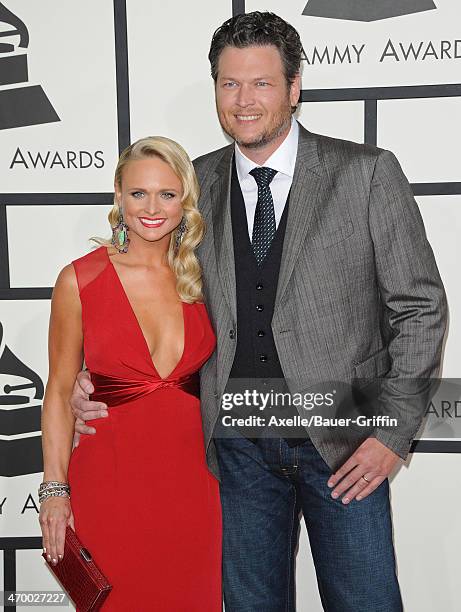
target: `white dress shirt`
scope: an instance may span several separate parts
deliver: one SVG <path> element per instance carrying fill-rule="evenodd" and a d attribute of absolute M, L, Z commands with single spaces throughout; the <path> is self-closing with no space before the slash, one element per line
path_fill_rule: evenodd
<path fill-rule="evenodd" d="M 262 166 L 278 171 L 270 184 L 274 205 L 276 225 L 278 227 L 292 183 L 298 148 L 299 126 L 296 120 L 292 118 L 291 128 L 286 138 Z M 258 193 L 257 183 L 249 171 L 260 166 L 246 157 L 235 142 L 235 158 L 237 173 L 245 204 L 250 242 L 252 238 L 253 226 Z"/>

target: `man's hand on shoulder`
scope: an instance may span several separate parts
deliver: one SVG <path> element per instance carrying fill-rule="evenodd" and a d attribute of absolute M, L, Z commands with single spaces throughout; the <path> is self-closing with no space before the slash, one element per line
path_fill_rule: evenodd
<path fill-rule="evenodd" d="M 89 400 L 89 395 L 94 392 L 94 388 L 91 382 L 90 372 L 86 371 L 82 371 L 77 375 L 70 401 L 72 411 L 76 419 L 75 424 L 75 428 L 73 444 L 74 448 L 79 445 L 80 434 L 95 434 L 97 429 L 85 425 L 85 421 L 108 416 L 107 408 L 106 404 Z"/>
<path fill-rule="evenodd" d="M 374 491 L 394 470 L 401 458 L 376 438 L 370 437 L 365 440 L 335 474 L 331 476 L 328 482 L 328 487 L 334 487 L 331 496 L 336 499 L 343 494 L 342 503 L 347 504 L 354 499 L 360 501 Z"/>

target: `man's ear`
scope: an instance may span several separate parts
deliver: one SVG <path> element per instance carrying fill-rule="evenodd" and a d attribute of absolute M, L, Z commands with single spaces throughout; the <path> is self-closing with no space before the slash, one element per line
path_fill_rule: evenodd
<path fill-rule="evenodd" d="M 301 90 L 301 77 L 300 73 L 297 73 L 290 87 L 290 98 L 291 106 L 295 107 L 298 104 Z"/>

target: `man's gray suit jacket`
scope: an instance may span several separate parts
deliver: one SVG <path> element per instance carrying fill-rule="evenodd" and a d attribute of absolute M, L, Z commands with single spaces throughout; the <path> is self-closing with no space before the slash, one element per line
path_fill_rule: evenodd
<path fill-rule="evenodd" d="M 429 379 L 438 375 L 446 318 L 446 298 L 432 250 L 427 240 L 421 216 L 410 187 L 394 155 L 386 150 L 311 133 L 300 126 L 298 151 L 292 187 L 272 324 L 272 330 L 281 366 L 291 392 L 297 393 L 320 381 L 352 381 L 380 377 L 384 379 L 378 400 L 381 413 L 398 419 L 398 427 L 377 427 L 365 436 L 358 429 L 345 435 L 333 428 L 309 427 L 309 437 L 333 472 L 345 461 L 368 435 L 374 436 L 404 459 L 424 416 L 429 390 Z M 212 435 L 233 361 L 239 332 L 236 317 L 236 282 L 230 204 L 230 190 L 233 144 L 198 158 L 194 163 L 201 188 L 199 207 L 208 229 L 197 252 L 203 269 L 204 298 L 217 338 L 217 350 L 201 369 L 201 407 L 208 467 L 219 478 L 216 450 Z"/>

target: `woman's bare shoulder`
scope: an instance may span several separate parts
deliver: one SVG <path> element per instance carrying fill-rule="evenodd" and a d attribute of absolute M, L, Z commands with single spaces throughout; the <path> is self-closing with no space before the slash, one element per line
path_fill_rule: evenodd
<path fill-rule="evenodd" d="M 77 288 L 77 278 L 74 265 L 71 263 L 62 268 L 58 275 L 55 287 L 72 288 Z"/>
<path fill-rule="evenodd" d="M 59 273 L 53 290 L 52 301 L 55 305 L 60 303 L 64 307 L 68 306 L 72 303 L 80 302 L 79 295 L 79 290 L 75 268 L 72 263 L 71 263 L 62 268 Z"/>

